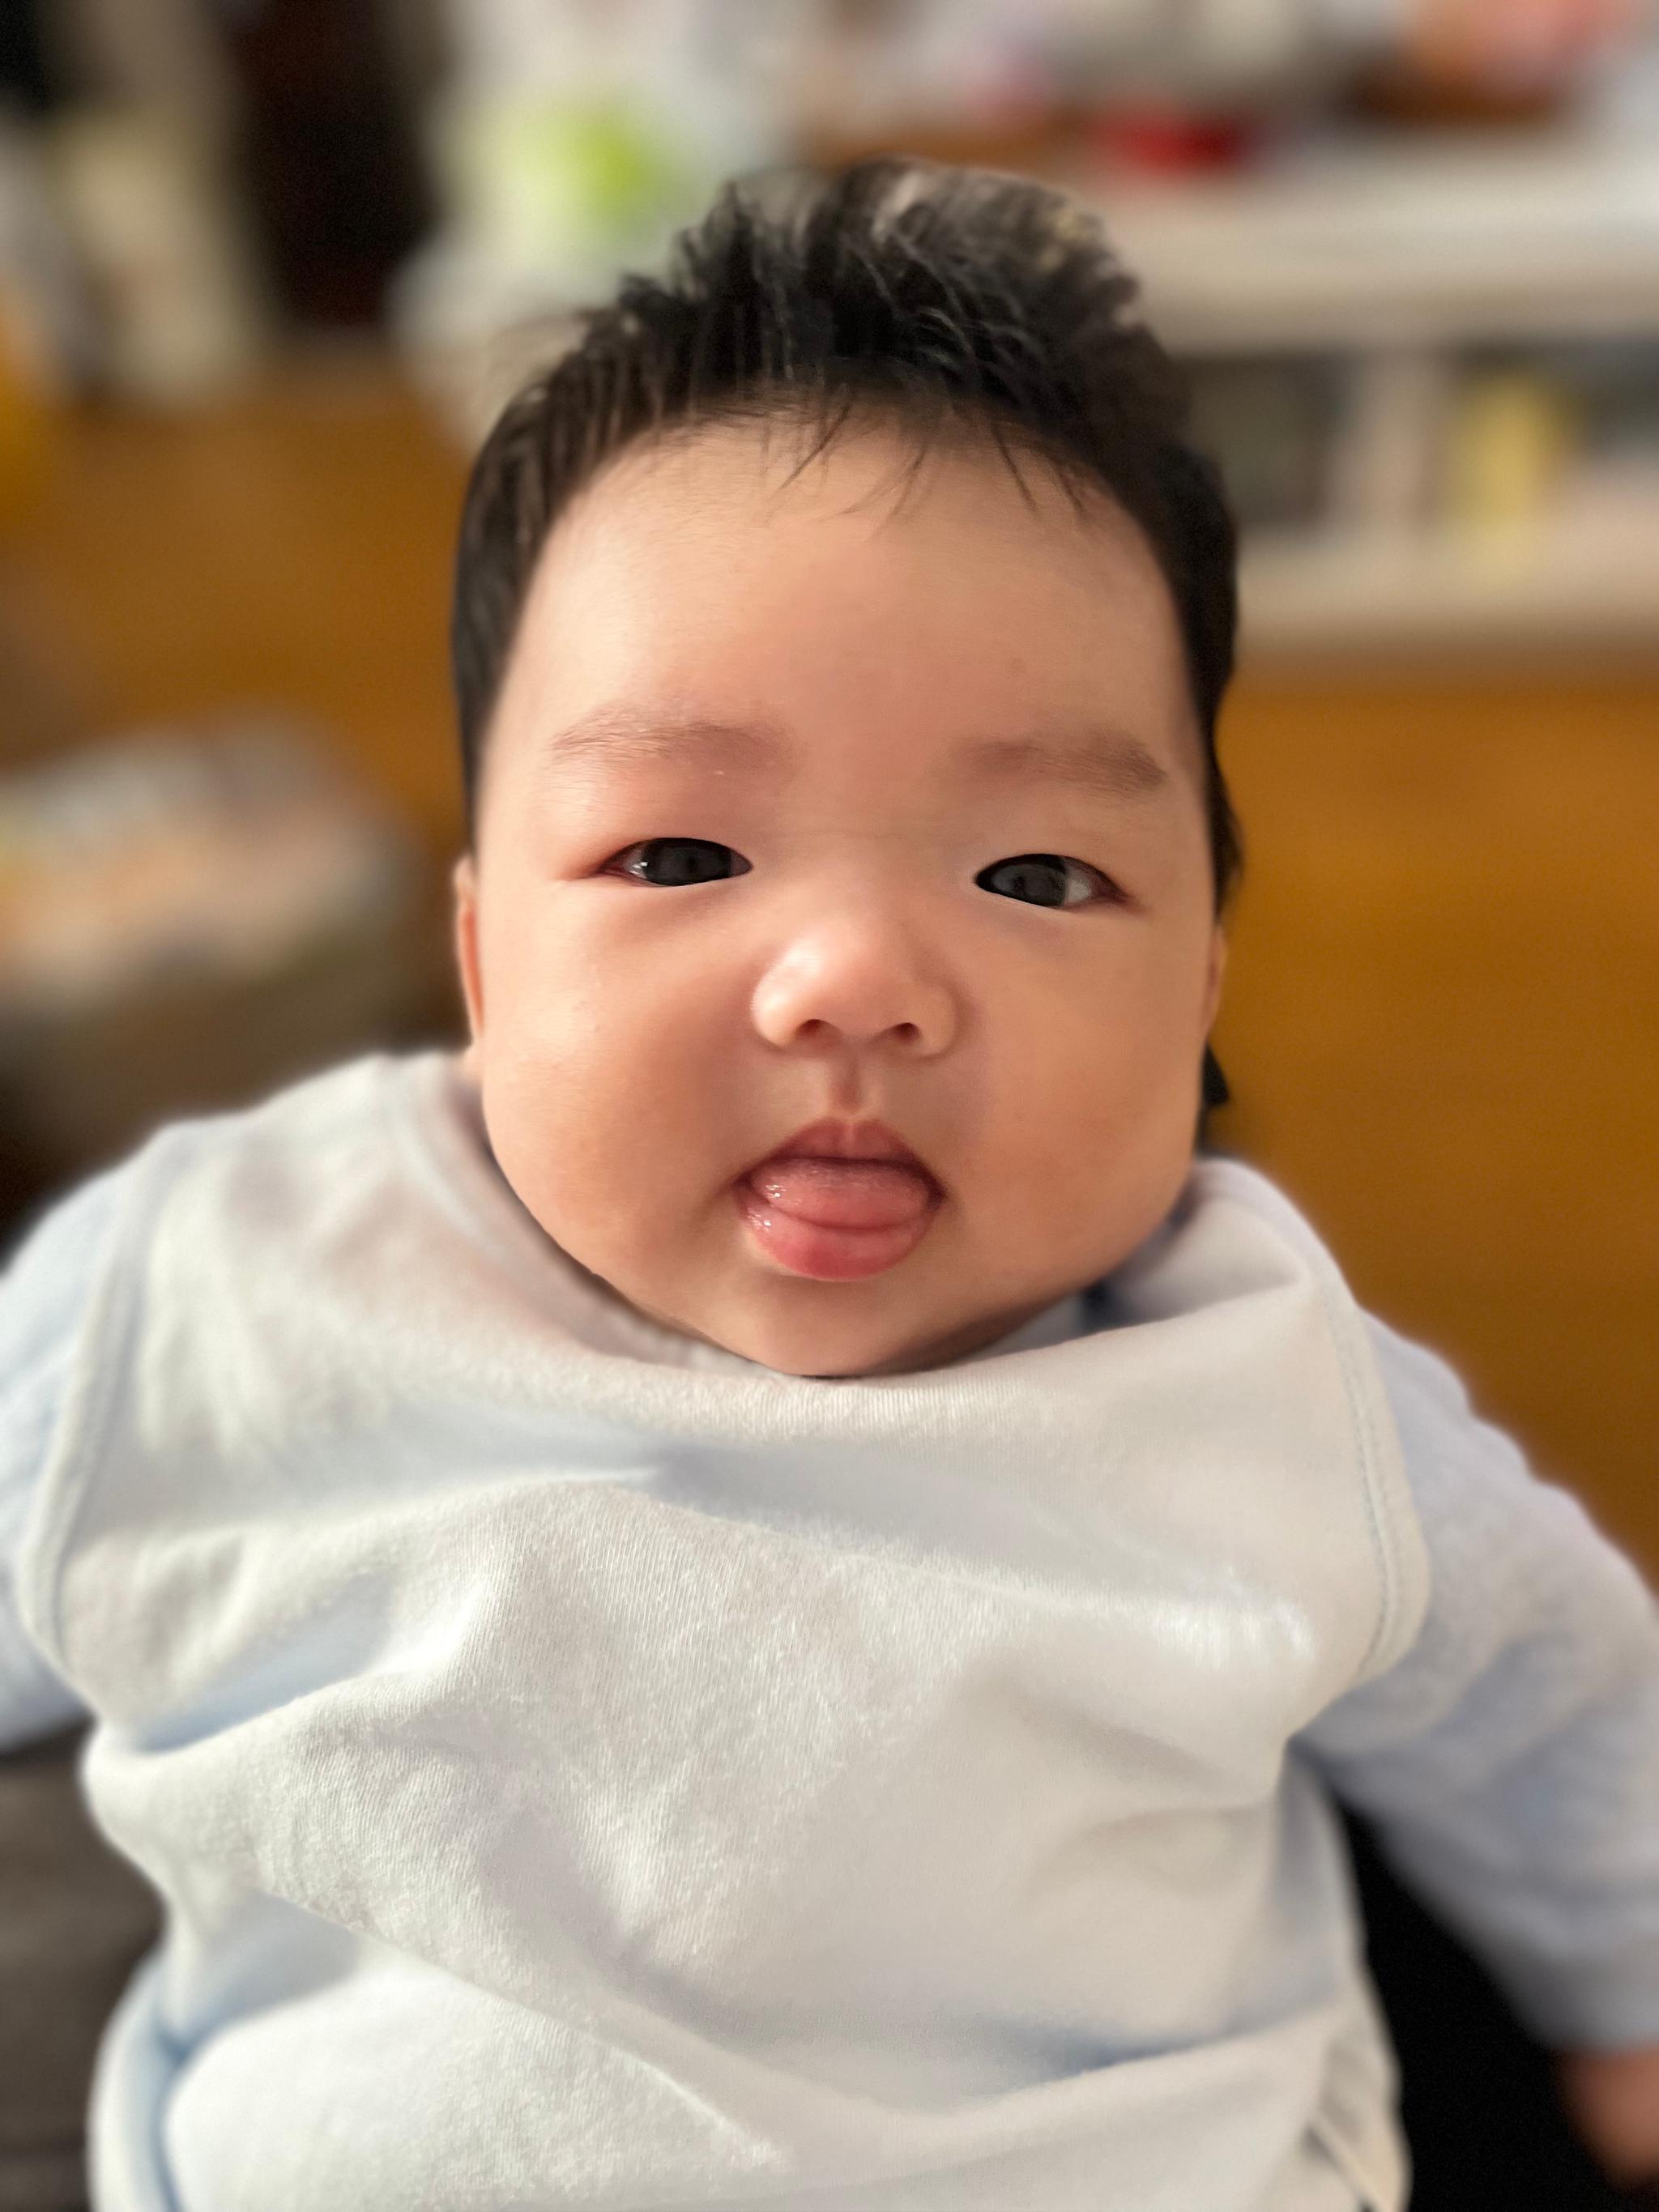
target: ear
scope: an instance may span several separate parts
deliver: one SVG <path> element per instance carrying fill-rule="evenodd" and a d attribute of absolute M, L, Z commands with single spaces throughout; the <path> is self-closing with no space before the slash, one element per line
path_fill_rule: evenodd
<path fill-rule="evenodd" d="M 1218 921 L 1212 934 L 1206 981 L 1203 1023 L 1206 1040 L 1218 1015 L 1229 947 L 1223 927 Z"/>
<path fill-rule="evenodd" d="M 471 854 L 467 852 L 457 863 L 451 878 L 454 896 L 454 945 L 471 1041 L 462 1054 L 461 1068 L 476 1081 L 479 1079 L 478 1048 L 483 1035 L 483 1007 L 478 945 L 477 883 L 475 866 Z"/>

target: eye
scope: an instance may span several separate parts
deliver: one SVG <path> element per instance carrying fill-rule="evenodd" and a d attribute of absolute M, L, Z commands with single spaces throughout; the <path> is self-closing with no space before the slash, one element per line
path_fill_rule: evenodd
<path fill-rule="evenodd" d="M 1109 879 L 1087 864 L 1054 854 L 1030 854 L 1000 860 L 981 872 L 975 881 L 1000 895 L 1050 908 L 1081 905 L 1097 896 L 1121 903 L 1123 895 Z M 1074 879 L 1081 884 L 1081 896 L 1067 896 L 1067 871 L 1075 872 Z"/>
<path fill-rule="evenodd" d="M 641 841 L 623 849 L 605 865 L 607 871 L 624 873 L 639 881 L 659 887 L 679 887 L 720 879 L 725 874 L 747 872 L 750 865 L 731 848 L 715 842 L 686 838 L 662 837 Z M 720 864 L 726 860 L 738 864 L 729 871 Z"/>

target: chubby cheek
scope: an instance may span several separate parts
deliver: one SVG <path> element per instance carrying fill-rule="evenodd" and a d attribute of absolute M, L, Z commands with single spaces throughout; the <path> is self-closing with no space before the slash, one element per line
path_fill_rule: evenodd
<path fill-rule="evenodd" d="M 480 1068 L 486 1122 L 496 1158 L 520 1199 L 549 1234 L 592 1267 L 627 1246 L 644 1221 L 654 1221 L 659 1236 L 684 1206 L 688 1173 L 701 1164 L 713 1176 L 721 1158 L 718 1131 L 710 1127 L 711 1049 L 689 1021 L 685 1005 L 664 1004 L 646 975 L 631 980 L 623 969 L 608 968 L 602 986 L 592 963 L 567 958 L 515 963 L 495 978 Z"/>
<path fill-rule="evenodd" d="M 1028 1034 L 1013 1081 L 1001 1086 L 1000 1165 L 990 1182 L 999 1211 L 1009 1219 L 1041 1224 L 1049 1252 L 1070 1255 L 1085 1269 L 1126 1255 L 1163 1220 L 1189 1171 L 1198 1110 L 1202 1040 L 1197 1019 L 1170 1019 L 1170 1004 L 1140 1006 L 1130 1000 L 1081 1024 L 1058 1024 L 1046 1047 L 1035 1031 Z"/>

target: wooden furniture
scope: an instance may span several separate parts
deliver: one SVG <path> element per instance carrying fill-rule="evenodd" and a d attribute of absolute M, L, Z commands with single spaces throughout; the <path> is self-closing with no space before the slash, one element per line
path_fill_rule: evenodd
<path fill-rule="evenodd" d="M 376 349 L 344 343 L 289 364 L 246 396 L 187 415 L 92 410 L 60 422 L 49 468 L 0 550 L 0 598 L 10 630 L 33 651 L 36 689 L 56 685 L 57 721 L 94 730 L 252 703 L 276 704 L 316 716 L 438 852 L 454 835 L 460 814 L 445 678 L 449 564 L 465 464 Z M 4 731 L 0 759 L 27 742 L 27 732 Z"/>
<path fill-rule="evenodd" d="M 1575 1486 L 1601 1520 L 1659 1570 L 1659 658 L 1651 665 L 1352 670 L 1244 680 L 1232 703 L 1223 747 L 1249 851 L 1217 1045 L 1237 1097 L 1215 1133 L 1279 1178 L 1329 1238 L 1358 1294 L 1386 1320 L 1447 1353 L 1486 1413 L 1521 1437 L 1539 1471 Z"/>

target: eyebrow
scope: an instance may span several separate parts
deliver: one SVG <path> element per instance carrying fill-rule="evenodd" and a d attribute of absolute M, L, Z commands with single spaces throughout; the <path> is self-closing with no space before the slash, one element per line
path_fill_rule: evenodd
<path fill-rule="evenodd" d="M 550 736 L 540 749 L 540 765 L 550 771 L 586 761 L 615 769 L 694 761 L 702 772 L 719 773 L 730 769 L 777 772 L 792 765 L 793 751 L 784 731 L 773 722 L 727 723 L 700 717 L 646 714 L 627 707 L 608 706 L 596 709 Z M 975 738 L 957 749 L 951 771 L 981 785 L 1041 781 L 1117 802 L 1140 802 L 1158 797 L 1172 785 L 1171 774 L 1142 740 L 1109 725 Z"/>

